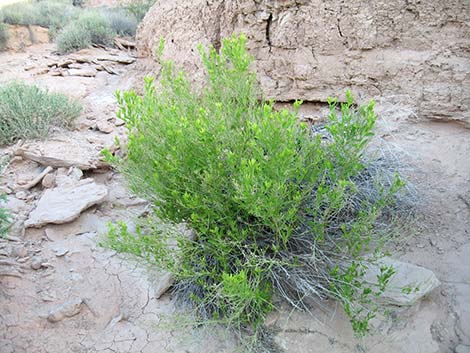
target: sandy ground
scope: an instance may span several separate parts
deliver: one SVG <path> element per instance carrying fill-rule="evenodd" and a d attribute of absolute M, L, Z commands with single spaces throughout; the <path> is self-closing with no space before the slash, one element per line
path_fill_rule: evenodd
<path fill-rule="evenodd" d="M 8 195 L 7 206 L 17 218 L 10 239 L 0 240 L 0 255 L 16 269 L 15 275 L 0 273 L 0 353 L 116 352 L 120 353 L 199 352 L 236 352 L 234 338 L 219 331 L 175 330 L 165 324 L 175 310 L 169 294 L 157 299 L 155 294 L 162 278 L 159 273 L 98 246 L 99 236 L 105 231 L 107 221 L 125 220 L 132 226 L 132 218 L 145 212 L 147 203 L 129 194 L 119 175 L 110 170 L 90 171 L 83 175 L 108 188 L 108 196 L 105 201 L 82 213 L 76 221 L 62 225 L 48 225 L 39 229 L 28 229 L 23 233 L 22 225 L 44 191 L 41 185 L 23 193 L 14 189 L 20 179 L 32 179 L 42 169 L 37 163 L 17 158 L 8 167 L 1 182 Z M 442 284 L 426 298 L 410 308 L 392 308 L 392 316 L 375 321 L 373 333 L 362 340 L 356 339 L 342 311 L 333 303 L 325 303 L 331 310 L 326 313 L 319 309 L 315 311 L 315 318 L 305 314 L 290 312 L 286 306 L 269 318 L 276 344 L 288 353 L 358 352 L 453 353 L 470 352 L 470 130 L 452 123 L 439 123 L 417 120 L 411 110 L 379 102 L 377 108 L 381 116 L 377 132 L 401 157 L 408 166 L 406 172 L 421 196 L 423 218 L 416 233 L 394 256 L 400 259 L 429 268 L 435 272 Z M 123 136 L 125 128 L 117 123 L 114 114 L 116 106 L 114 95 L 115 89 L 127 89 L 137 84 L 144 74 L 136 68 L 144 66 L 140 63 L 123 66 L 115 76 L 102 71 L 94 77 L 58 76 L 43 73 L 42 67 L 57 59 L 52 53 L 53 45 L 38 45 L 20 53 L 0 53 L 0 83 L 18 79 L 70 95 L 82 101 L 85 108 L 73 131 L 56 131 L 49 140 L 38 143 L 45 148 L 58 140 L 91 145 L 89 150 L 98 155 L 101 148 L 112 145 L 115 136 Z M 79 300 L 79 308 L 56 322 L 47 319 L 50 313 Z M 111 132 L 103 133 L 96 125 L 103 121 L 112 125 Z M 2 148 L 2 155 L 12 152 L 14 147 Z M 39 257 L 39 269 L 31 268 Z"/>

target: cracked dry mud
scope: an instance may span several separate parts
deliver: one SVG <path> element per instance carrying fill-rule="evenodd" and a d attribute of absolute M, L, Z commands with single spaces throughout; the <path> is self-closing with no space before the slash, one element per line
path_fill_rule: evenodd
<path fill-rule="evenodd" d="M 78 218 L 66 224 L 48 224 L 39 228 L 24 229 L 23 224 L 46 190 L 41 184 L 24 191 L 19 187 L 34 179 L 46 167 L 24 157 L 14 156 L 15 145 L 1 150 L 3 156 L 9 153 L 12 158 L 1 180 L 2 189 L 8 193 L 6 206 L 16 218 L 10 237 L 0 240 L 0 353 L 31 353 L 98 352 L 103 353 L 236 352 L 235 339 L 222 331 L 208 333 L 197 330 L 175 330 L 167 324 L 175 310 L 169 294 L 156 298 L 162 275 L 155 270 L 99 246 L 100 235 L 106 231 L 106 222 L 124 220 L 132 227 L 133 218 L 147 211 L 147 202 L 129 195 L 120 176 L 105 167 L 85 171 L 83 175 L 67 168 L 54 168 L 50 178 L 60 183 L 62 178 L 89 178 L 109 191 L 106 199 L 82 212 Z M 340 308 L 330 302 L 313 311 L 315 318 L 303 313 L 294 313 L 282 305 L 279 313 L 274 313 L 267 319 L 277 345 L 286 352 L 374 352 L 439 353 L 464 352 L 470 344 L 470 161 L 470 130 L 450 123 L 414 122 L 410 112 L 379 102 L 377 108 L 383 117 L 377 130 L 411 167 L 406 171 L 422 195 L 424 216 L 418 233 L 396 252 L 395 258 L 432 269 L 441 282 L 441 286 L 411 308 L 393 308 L 391 317 L 376 320 L 372 334 L 361 340 L 354 338 L 351 328 Z M 101 148 L 112 146 L 115 136 L 124 136 L 125 129 L 114 115 L 115 107 L 114 91 L 139 85 L 142 76 L 133 65 L 116 65 L 114 69 L 119 75 L 101 71 L 94 78 L 40 74 L 42 68 L 55 59 L 50 44 L 32 46 L 27 53 L 0 53 L 0 83 L 14 77 L 77 97 L 84 103 L 85 110 L 73 131 L 56 131 L 49 140 L 68 141 L 72 144 L 88 144 L 83 160 L 98 160 Z M 107 125 L 106 132 L 100 131 L 98 123 Z M 46 141 L 37 143 L 36 147 L 48 147 Z M 100 55 L 94 48 L 88 55 Z M 25 66 L 38 68 L 25 71 Z"/>

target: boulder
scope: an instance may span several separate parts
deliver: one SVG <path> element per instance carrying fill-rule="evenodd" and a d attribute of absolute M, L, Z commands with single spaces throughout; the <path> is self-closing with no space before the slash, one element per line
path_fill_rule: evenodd
<path fill-rule="evenodd" d="M 96 146 L 90 143 L 84 138 L 73 137 L 61 139 L 50 139 L 46 141 L 40 141 L 28 143 L 20 147 L 15 151 L 15 155 L 20 156 L 26 160 L 30 160 L 42 165 L 57 168 L 62 168 L 76 167 L 82 170 L 90 170 L 107 167 L 107 163 L 103 161 L 96 148 Z"/>
<path fill-rule="evenodd" d="M 375 264 L 370 266 L 367 271 L 365 279 L 371 283 L 377 283 L 377 275 L 380 274 L 380 268 L 383 266 L 392 266 L 396 272 L 391 278 L 389 284 L 380 299 L 387 304 L 402 306 L 410 306 L 439 286 L 440 282 L 432 271 L 423 267 L 393 259 L 388 257 L 384 257 Z"/>
<path fill-rule="evenodd" d="M 58 306 L 50 311 L 47 317 L 47 320 L 52 323 L 58 322 L 66 318 L 74 316 L 78 314 L 81 310 L 83 299 L 78 297 L 75 297 Z"/>
<path fill-rule="evenodd" d="M 39 200 L 35 209 L 30 213 L 29 217 L 25 223 L 25 227 L 34 227 L 39 228 L 49 223 L 58 224 L 68 223 L 79 217 L 82 211 L 90 207 L 103 201 L 106 197 L 108 193 L 106 186 L 96 184 L 92 179 L 85 179 L 78 182 L 74 185 L 65 185 L 57 187 L 53 189 L 47 189 Z"/>
<path fill-rule="evenodd" d="M 137 32 L 137 44 L 141 56 L 155 56 L 161 36 L 166 40 L 164 58 L 173 60 L 199 82 L 202 78 L 202 64 L 196 47 L 199 43 L 220 48 L 222 39 L 236 33 L 246 33 L 248 50 L 255 56 L 255 67 L 262 88 L 267 97 L 279 101 L 291 101 L 295 99 L 316 102 L 326 102 L 329 95 L 344 98 L 345 89 L 350 88 L 358 97 L 371 98 L 376 97 L 411 107 L 419 117 L 444 120 L 456 120 L 470 126 L 470 53 L 467 49 L 470 45 L 470 26 L 467 0 L 427 1 L 380 0 L 368 2 L 357 0 L 344 1 L 340 0 L 275 0 L 271 1 L 243 0 L 226 1 L 220 0 L 177 0 L 157 2 L 146 15 Z"/>

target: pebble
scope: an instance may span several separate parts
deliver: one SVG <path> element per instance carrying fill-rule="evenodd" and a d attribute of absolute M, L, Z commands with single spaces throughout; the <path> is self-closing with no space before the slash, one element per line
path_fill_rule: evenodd
<path fill-rule="evenodd" d="M 28 194 L 24 191 L 18 191 L 17 193 L 16 191 L 15 197 L 18 199 L 22 200 L 26 200 L 28 198 Z"/>
<path fill-rule="evenodd" d="M 31 268 L 35 270 L 39 270 L 42 266 L 43 261 L 41 257 L 37 256 L 33 256 L 31 260 Z"/>
<path fill-rule="evenodd" d="M 470 346 L 464 345 L 463 344 L 459 344 L 455 349 L 455 353 L 470 353 Z"/>
<path fill-rule="evenodd" d="M 51 188 L 55 186 L 56 184 L 56 180 L 55 175 L 51 174 L 47 174 L 43 179 L 42 182 L 42 186 L 45 188 Z"/>
<path fill-rule="evenodd" d="M 69 252 L 69 250 L 65 248 L 58 248 L 54 250 L 57 257 L 61 257 L 65 255 Z"/>
<path fill-rule="evenodd" d="M 114 131 L 114 126 L 108 122 L 106 121 L 98 121 L 97 124 L 97 129 L 101 132 L 108 134 Z"/>
<path fill-rule="evenodd" d="M 78 297 L 75 297 L 60 305 L 50 311 L 47 317 L 48 321 L 53 323 L 58 322 L 62 320 L 67 317 L 71 317 L 77 315 L 81 310 L 83 299 Z"/>

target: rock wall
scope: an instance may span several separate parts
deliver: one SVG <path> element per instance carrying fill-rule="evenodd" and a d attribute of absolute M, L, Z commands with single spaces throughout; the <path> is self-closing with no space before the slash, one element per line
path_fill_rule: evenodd
<path fill-rule="evenodd" d="M 8 50 L 19 51 L 23 50 L 27 47 L 36 44 L 49 43 L 49 38 L 48 29 L 38 26 L 32 25 L 28 26 L 18 25 L 7 25 L 8 39 L 5 48 Z"/>
<path fill-rule="evenodd" d="M 470 2 L 466 0 L 296 0 L 159 0 L 149 12 L 140 27 L 137 35 L 141 54 L 148 57 L 155 52 L 160 36 L 166 39 L 166 57 L 174 60 L 192 74 L 200 74 L 201 63 L 196 48 L 197 43 L 211 44 L 219 48 L 221 38 L 242 32 L 247 35 L 249 49 L 256 59 L 256 68 L 259 80 L 267 96 L 283 102 L 301 98 L 307 101 L 325 102 L 328 96 L 342 96 L 347 87 L 364 98 L 377 97 L 412 107 L 417 115 L 424 118 L 462 121 L 470 127 Z"/>

